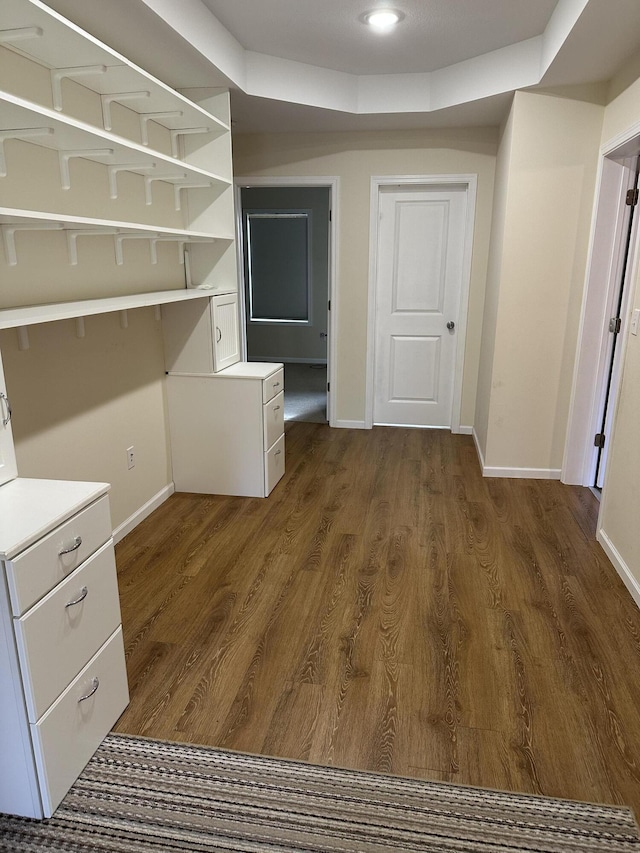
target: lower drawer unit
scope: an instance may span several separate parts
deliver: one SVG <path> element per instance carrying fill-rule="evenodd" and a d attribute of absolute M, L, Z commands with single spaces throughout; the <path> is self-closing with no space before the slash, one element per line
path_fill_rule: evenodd
<path fill-rule="evenodd" d="M 212 376 L 173 374 L 167 376 L 167 390 L 173 475 L 176 491 L 260 497 L 267 497 L 284 473 L 284 370 L 281 364 L 253 362 L 240 362 Z"/>
<path fill-rule="evenodd" d="M 268 495 L 284 474 L 285 464 L 285 437 L 283 434 L 265 454 L 265 491 Z"/>
<path fill-rule="evenodd" d="M 14 615 L 18 616 L 79 566 L 92 553 L 111 538 L 112 533 L 108 495 L 100 499 L 78 513 L 10 561 L 6 562 L 7 577 Z"/>
<path fill-rule="evenodd" d="M 129 701 L 122 632 L 119 626 L 112 635 L 37 723 L 31 726 L 45 817 L 51 815 L 124 709 Z"/>
<path fill-rule="evenodd" d="M 121 622 L 113 545 L 110 539 L 100 550 L 14 623 L 30 722 L 35 722 L 77 674 Z"/>

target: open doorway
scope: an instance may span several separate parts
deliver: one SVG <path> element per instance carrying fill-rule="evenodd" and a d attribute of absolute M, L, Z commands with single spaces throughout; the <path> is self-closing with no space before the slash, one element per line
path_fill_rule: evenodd
<path fill-rule="evenodd" d="M 563 482 L 588 486 L 598 497 L 605 484 L 608 453 L 621 375 L 622 358 L 629 322 L 629 281 L 635 275 L 638 259 L 638 166 L 640 151 L 640 136 L 635 135 L 604 150 L 601 160 L 585 297 L 577 362 L 562 476 Z"/>
<path fill-rule="evenodd" d="M 327 423 L 330 419 L 330 309 L 332 268 L 331 229 L 332 185 L 286 184 L 256 185 L 248 178 L 238 182 L 239 265 L 241 272 L 245 357 L 250 361 L 271 361 L 285 363 L 285 419 Z"/>

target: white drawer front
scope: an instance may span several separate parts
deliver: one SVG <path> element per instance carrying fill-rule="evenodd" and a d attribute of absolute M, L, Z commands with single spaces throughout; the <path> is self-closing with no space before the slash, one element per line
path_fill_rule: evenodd
<path fill-rule="evenodd" d="M 63 579 L 112 536 L 108 497 L 106 495 L 77 514 L 6 564 L 13 614 L 18 617 Z"/>
<path fill-rule="evenodd" d="M 284 369 L 282 368 L 263 381 L 263 403 L 265 403 L 284 390 Z"/>
<path fill-rule="evenodd" d="M 269 449 L 273 444 L 284 432 L 284 392 L 281 392 L 263 406 L 264 426 L 264 448 Z"/>
<path fill-rule="evenodd" d="M 283 434 L 265 454 L 265 496 L 268 496 L 271 491 L 284 474 L 285 470 L 285 437 Z"/>
<path fill-rule="evenodd" d="M 42 794 L 45 817 L 50 816 L 129 702 L 122 633 L 119 627 L 38 723 L 31 726 Z M 92 695 L 81 701 L 83 696 L 87 696 L 95 689 Z"/>
<path fill-rule="evenodd" d="M 59 695 L 121 622 L 113 544 L 110 540 L 84 564 L 33 607 L 21 618 L 14 621 L 17 642 L 30 721 L 35 722 Z"/>

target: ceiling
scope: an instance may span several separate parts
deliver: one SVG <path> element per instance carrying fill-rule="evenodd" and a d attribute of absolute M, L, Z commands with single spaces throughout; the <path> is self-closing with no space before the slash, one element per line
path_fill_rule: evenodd
<path fill-rule="evenodd" d="M 513 90 L 541 86 L 580 86 L 607 81 L 640 50 L 640 0 L 393 0 L 389 4 L 376 0 L 157 0 L 44 0 L 50 6 L 175 88 L 228 85 L 232 91 L 232 116 L 236 132 L 345 131 L 406 128 L 497 125 L 504 119 Z M 364 12 L 387 4 L 405 14 L 392 34 L 376 35 L 360 21 Z M 594 97 L 602 96 L 602 86 L 593 89 Z"/>

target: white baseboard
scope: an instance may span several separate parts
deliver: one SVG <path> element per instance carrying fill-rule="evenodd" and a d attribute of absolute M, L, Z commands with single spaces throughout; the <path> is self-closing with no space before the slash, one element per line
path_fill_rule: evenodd
<path fill-rule="evenodd" d="M 364 420 L 336 420 L 331 426 L 336 428 L 355 429 L 367 429 Z"/>
<path fill-rule="evenodd" d="M 531 479 L 544 479 L 559 480 L 561 476 L 561 469 L 516 468 L 500 467 L 492 467 L 486 465 L 475 428 L 473 428 L 472 433 L 483 476 L 488 477 L 520 478 Z"/>
<path fill-rule="evenodd" d="M 456 434 L 473 435 L 474 433 L 474 428 L 471 426 L 464 426 L 460 425 L 456 431 Z"/>
<path fill-rule="evenodd" d="M 631 571 L 622 557 L 605 532 L 600 528 L 595 535 L 597 539 L 627 588 L 637 606 L 640 608 L 640 584 Z"/>
<path fill-rule="evenodd" d="M 114 545 L 120 541 L 174 493 L 175 489 L 174 483 L 172 482 L 161 490 L 148 501 L 128 518 L 113 531 L 113 535 Z"/>
<path fill-rule="evenodd" d="M 561 469 L 516 468 L 496 467 L 483 466 L 482 472 L 485 477 L 519 478 L 530 479 L 537 479 L 560 480 L 561 474 Z"/>
<path fill-rule="evenodd" d="M 484 462 L 484 457 L 480 445 L 478 437 L 474 426 L 472 429 L 472 435 L 478 458 L 481 470 L 484 474 L 485 463 Z"/>

